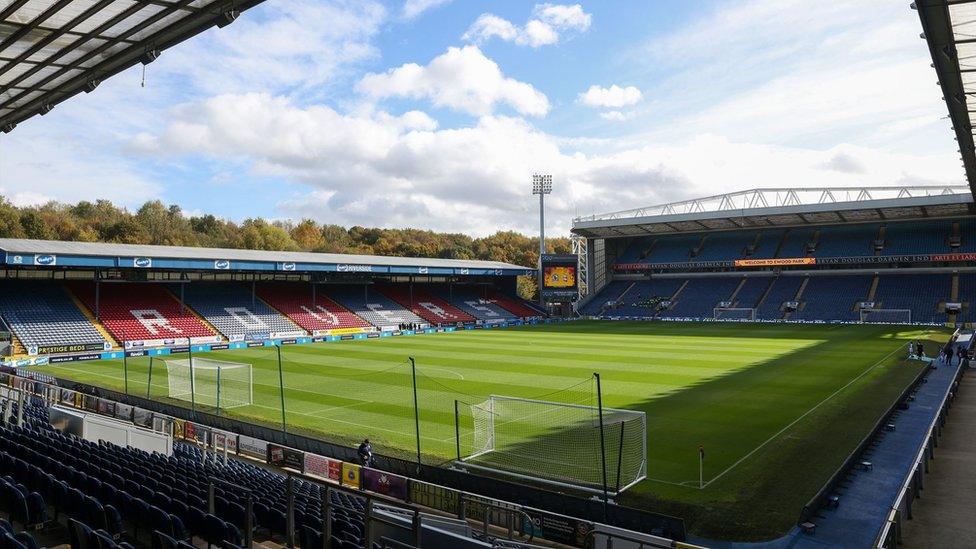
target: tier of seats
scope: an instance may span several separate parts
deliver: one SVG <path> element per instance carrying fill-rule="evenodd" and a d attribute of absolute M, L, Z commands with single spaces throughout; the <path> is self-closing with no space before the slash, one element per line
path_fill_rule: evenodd
<path fill-rule="evenodd" d="M 379 327 L 399 326 L 409 324 L 426 324 L 425 320 L 383 295 L 374 288 L 367 285 L 360 285 L 340 286 L 327 286 L 328 296 L 374 326 Z"/>
<path fill-rule="evenodd" d="M 28 348 L 39 346 L 77 344 L 104 345 L 105 339 L 88 319 L 78 308 L 64 287 L 54 283 L 7 281 L 0 285 L 0 315 L 23 345 Z"/>
<path fill-rule="evenodd" d="M 885 255 L 902 255 L 976 251 L 976 222 L 966 220 L 959 222 L 960 247 L 953 249 L 950 245 L 954 222 L 950 220 L 893 222 L 884 224 L 871 223 L 867 224 L 733 231 L 696 234 L 661 235 L 636 238 L 627 245 L 616 260 L 617 263 L 658 263 L 712 261 L 728 261 L 744 258 L 764 259 L 776 257 L 818 257 L 822 258 Z"/>
<path fill-rule="evenodd" d="M 195 316 L 188 307 L 182 306 L 166 288 L 158 284 L 101 284 L 98 290 L 98 304 L 96 308 L 96 292 L 94 283 L 86 282 L 70 283 L 70 288 L 92 312 L 98 310 L 99 320 L 118 341 L 149 340 L 212 336 L 216 334 Z"/>
<path fill-rule="evenodd" d="M 494 291 L 488 291 L 489 300 L 490 300 L 520 318 L 537 317 L 542 316 L 545 314 L 521 299 L 508 296 L 500 292 Z"/>
<path fill-rule="evenodd" d="M 436 294 L 477 319 L 487 321 L 511 320 L 515 318 L 515 315 L 491 299 L 482 288 L 463 285 L 456 285 L 451 288 L 441 286 L 433 288 Z"/>
<path fill-rule="evenodd" d="M 379 286 L 379 291 L 408 309 L 418 316 L 433 324 L 454 324 L 460 322 L 475 322 L 475 317 L 427 291 L 423 286 L 416 285 L 412 287 L 405 285 L 392 285 L 388 284 Z"/>
<path fill-rule="evenodd" d="M 713 318 L 714 309 L 720 301 L 725 301 L 738 285 L 741 279 L 736 277 L 715 277 L 713 278 L 694 278 L 688 279 L 688 283 L 681 292 L 671 307 L 659 316 L 665 318 Z"/>
<path fill-rule="evenodd" d="M 858 320 L 859 315 L 855 308 L 857 302 L 866 300 L 873 277 L 864 275 L 854 276 L 820 276 L 810 277 L 801 300 L 802 307 L 791 315 L 791 320 L 844 320 L 851 321 Z"/>
<path fill-rule="evenodd" d="M 803 281 L 803 277 L 779 277 L 775 281 L 763 301 L 757 309 L 757 318 L 764 319 L 774 319 L 783 318 L 784 314 L 782 308 L 783 303 L 789 301 L 793 301 Z"/>
<path fill-rule="evenodd" d="M 284 316 L 259 299 L 253 297 L 250 288 L 238 284 L 201 283 L 185 285 L 183 300 L 225 336 L 229 338 L 240 338 L 250 334 L 268 337 L 264 334 L 302 331 Z"/>
<path fill-rule="evenodd" d="M 951 290 L 951 274 L 933 274 L 924 276 L 912 275 L 884 275 L 879 278 L 879 283 L 874 298 L 877 308 L 890 309 L 910 309 L 912 313 L 912 322 L 946 322 L 947 316 L 944 311 L 937 306 L 942 302 L 947 301 Z"/>
<path fill-rule="evenodd" d="M 258 285 L 257 291 L 260 298 L 286 315 L 294 322 L 311 333 L 320 330 L 331 330 L 349 328 L 367 328 L 373 326 L 341 305 L 330 299 L 317 288 L 314 294 L 310 285 L 291 283 L 266 283 Z"/>
<path fill-rule="evenodd" d="M 607 308 L 604 314 L 610 316 L 651 316 L 656 312 L 645 305 L 651 300 L 658 299 L 670 299 L 683 283 L 684 279 L 672 278 L 655 278 L 648 281 L 635 282 L 632 288 L 616 301 L 612 307 Z"/>

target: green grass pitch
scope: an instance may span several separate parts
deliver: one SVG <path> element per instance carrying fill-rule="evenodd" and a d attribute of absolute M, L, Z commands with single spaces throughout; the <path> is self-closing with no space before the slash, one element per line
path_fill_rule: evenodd
<path fill-rule="evenodd" d="M 946 337 L 945 330 L 879 326 L 581 321 L 548 325 L 282 347 L 287 428 L 350 444 L 369 435 L 377 452 L 409 456 L 416 450 L 409 355 L 417 359 L 422 451 L 427 461 L 442 462 L 455 457 L 454 399 L 476 404 L 491 394 L 536 398 L 583 381 L 596 371 L 602 375 L 604 406 L 645 411 L 648 431 L 648 479 L 622 495 L 619 502 L 684 517 L 692 532 L 707 536 L 755 539 L 780 535 L 792 525 L 802 507 L 919 371 L 920 365 L 903 361 L 908 339 L 927 339 L 933 352 Z M 222 412 L 242 419 L 280 427 L 281 415 L 277 358 L 273 347 L 214 352 L 202 357 L 253 364 L 254 405 Z M 119 390 L 124 386 L 121 360 L 46 366 L 40 369 L 51 375 Z M 148 358 L 128 359 L 128 391 L 147 395 Z M 150 395 L 165 399 L 167 385 L 164 367 L 155 360 Z M 699 489 L 698 445 L 705 446 L 704 488 Z"/>

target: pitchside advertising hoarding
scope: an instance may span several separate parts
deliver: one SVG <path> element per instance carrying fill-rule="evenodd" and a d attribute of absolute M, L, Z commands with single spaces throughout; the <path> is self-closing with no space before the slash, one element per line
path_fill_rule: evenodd
<path fill-rule="evenodd" d="M 541 256 L 540 267 L 542 278 L 541 296 L 545 301 L 554 302 L 562 302 L 575 301 L 578 295 L 578 261 L 576 255 L 568 254 L 546 254 Z"/>

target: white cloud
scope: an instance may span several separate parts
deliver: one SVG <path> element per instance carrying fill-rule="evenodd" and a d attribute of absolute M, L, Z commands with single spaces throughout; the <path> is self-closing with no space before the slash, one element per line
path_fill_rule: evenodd
<path fill-rule="evenodd" d="M 561 235 L 574 215 L 619 209 L 755 187 L 932 183 L 958 183 L 962 178 L 949 153 L 937 155 L 898 154 L 849 144 L 825 150 L 733 142 L 721 136 L 703 134 L 683 142 L 626 145 L 616 140 L 596 152 L 584 141 L 576 145 L 544 132 L 520 118 L 483 115 L 473 127 L 440 129 L 425 113 L 412 112 L 397 117 L 383 112 L 343 114 L 325 106 L 299 107 L 286 99 L 260 94 L 222 96 L 178 109 L 163 134 L 142 136 L 138 148 L 146 155 L 202 155 L 208 158 L 248 160 L 251 172 L 303 183 L 312 191 L 282 199 L 277 206 L 281 217 L 308 217 L 344 224 L 414 227 L 482 234 L 504 229 L 532 231 L 536 212 L 526 188 L 533 172 L 551 171 L 557 186 L 549 202 L 550 229 Z"/>
<path fill-rule="evenodd" d="M 506 104 L 519 113 L 531 116 L 544 116 L 549 110 L 549 102 L 546 96 L 531 85 L 505 76 L 497 64 L 485 56 L 477 46 L 466 46 L 462 48 L 452 47 L 425 66 L 409 63 L 380 74 L 366 74 L 355 87 L 372 98 L 401 97 L 430 100 L 435 106 L 444 107 L 477 115 L 486 115 L 492 113 L 498 104 Z"/>
<path fill-rule="evenodd" d="M 413 19 L 417 17 L 428 10 L 451 2 L 453 0 L 406 0 L 402 10 L 402 14 L 405 19 Z"/>
<path fill-rule="evenodd" d="M 600 117 L 605 120 L 612 121 L 616 121 L 620 122 L 625 121 L 631 117 L 630 113 L 623 112 L 614 110 L 615 111 L 606 111 L 600 113 Z"/>
<path fill-rule="evenodd" d="M 534 8 L 531 16 L 523 27 L 519 27 L 507 20 L 490 13 L 482 13 L 462 36 L 463 41 L 482 43 L 496 37 L 504 41 L 513 42 L 519 45 L 527 45 L 534 48 L 558 43 L 562 37 L 560 33 L 571 32 L 583 33 L 588 30 L 592 21 L 592 16 L 584 11 L 580 4 L 570 5 L 537 4 Z"/>
<path fill-rule="evenodd" d="M 613 83 L 608 89 L 597 85 L 591 85 L 587 91 L 583 92 L 578 95 L 578 101 L 586 106 L 602 108 L 619 108 L 633 105 L 641 101 L 643 96 L 641 91 L 637 87 L 633 86 L 621 87 Z"/>

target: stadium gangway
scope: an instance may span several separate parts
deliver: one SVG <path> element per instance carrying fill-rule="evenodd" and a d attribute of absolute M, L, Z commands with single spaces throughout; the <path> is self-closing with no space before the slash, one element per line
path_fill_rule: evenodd
<path fill-rule="evenodd" d="M 901 544 L 901 531 L 903 520 L 912 520 L 912 504 L 922 489 L 924 474 L 928 472 L 928 461 L 934 457 L 934 448 L 940 435 L 954 392 L 951 390 L 946 392 L 939 407 L 939 411 L 932 420 L 925 437 L 925 442 L 919 449 L 909 473 L 904 480 L 891 508 L 885 517 L 885 521 L 872 547 L 876 549 L 889 549 Z M 969 348 L 971 349 L 974 340 L 970 340 Z"/>

